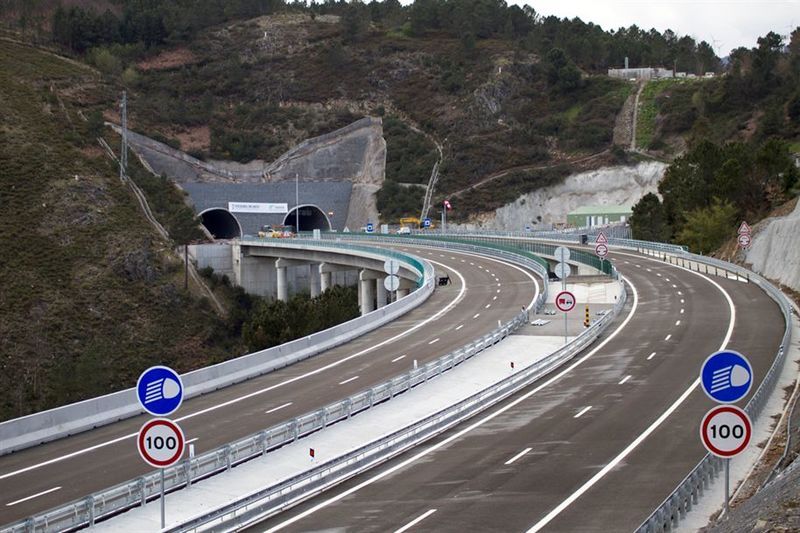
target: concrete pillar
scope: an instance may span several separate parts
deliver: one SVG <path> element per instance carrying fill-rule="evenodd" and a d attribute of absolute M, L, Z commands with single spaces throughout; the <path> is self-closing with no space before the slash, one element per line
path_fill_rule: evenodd
<path fill-rule="evenodd" d="M 410 291 L 410 290 L 405 288 L 401 288 L 397 290 L 397 298 L 399 299 L 409 295 Z"/>
<path fill-rule="evenodd" d="M 362 316 L 374 310 L 374 281 L 368 279 L 366 280 L 360 280 L 360 289 L 359 294 L 361 305 L 361 312 Z"/>
<path fill-rule="evenodd" d="M 412 290 L 416 289 L 417 286 L 415 282 L 401 277 L 400 282 L 399 288 L 397 291 L 397 298 L 399 299 L 403 297 L 408 296 Z"/>
<path fill-rule="evenodd" d="M 287 301 L 288 299 L 287 266 L 278 266 L 276 263 L 277 277 L 277 299 L 283 301 Z"/>
<path fill-rule="evenodd" d="M 322 262 L 319 265 L 320 288 L 321 292 L 328 290 L 333 284 L 333 280 L 332 273 L 339 272 L 346 272 L 355 270 L 353 267 Z"/>
<path fill-rule="evenodd" d="M 375 280 L 376 286 L 376 292 L 377 308 L 381 308 L 387 305 L 388 296 L 388 292 L 385 287 L 383 278 L 379 278 Z"/>
<path fill-rule="evenodd" d="M 320 288 L 321 292 L 325 292 L 327 290 L 331 287 L 331 272 L 320 272 Z"/>
<path fill-rule="evenodd" d="M 321 287 L 321 276 L 319 270 L 319 265 L 313 263 L 309 265 L 309 286 L 310 294 L 311 298 L 315 298 L 319 296 L 322 292 Z"/>

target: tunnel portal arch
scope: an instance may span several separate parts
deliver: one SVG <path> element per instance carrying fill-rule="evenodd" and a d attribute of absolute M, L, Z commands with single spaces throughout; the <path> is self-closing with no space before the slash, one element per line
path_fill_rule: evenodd
<path fill-rule="evenodd" d="M 242 237 L 243 233 L 240 223 L 232 213 L 226 209 L 222 208 L 211 208 L 200 213 L 199 216 L 203 225 L 215 239 L 229 239 Z"/>
<path fill-rule="evenodd" d="M 284 218 L 283 224 L 294 227 L 297 223 L 296 218 L 296 211 L 299 210 L 299 231 L 311 231 L 315 229 L 319 229 L 325 231 L 330 231 L 332 227 L 330 220 L 327 215 L 322 209 L 315 205 L 309 204 L 304 204 L 290 210 Z"/>

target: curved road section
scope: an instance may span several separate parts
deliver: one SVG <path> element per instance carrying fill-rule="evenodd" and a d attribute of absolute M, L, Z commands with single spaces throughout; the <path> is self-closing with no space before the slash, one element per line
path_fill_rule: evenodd
<path fill-rule="evenodd" d="M 199 453 L 251 434 L 338 400 L 382 382 L 408 369 L 415 360 L 420 364 L 433 360 L 496 328 L 498 321 L 506 322 L 531 303 L 538 290 L 532 273 L 505 262 L 485 257 L 455 252 L 430 254 L 427 250 L 423 253 L 434 265 L 438 274 L 449 273 L 453 284 L 439 288 L 426 302 L 401 318 L 362 337 L 312 358 L 252 380 L 186 401 L 173 418 L 181 424 L 187 439 Z M 0 457 L 0 524 L 5 524 L 85 496 L 91 493 L 134 478 L 150 470 L 139 457 L 133 437 L 146 418 L 140 416 L 12 454 Z"/>
<path fill-rule="evenodd" d="M 259 526 L 260 530 L 304 531 L 337 528 L 362 531 L 629 531 L 635 529 L 662 501 L 705 454 L 698 435 L 698 424 L 712 403 L 695 384 L 704 358 L 723 347 L 747 354 L 759 379 L 765 375 L 783 335 L 783 318 L 776 304 L 755 285 L 698 274 L 635 254 L 616 253 L 612 260 L 628 281 L 629 301 L 605 341 L 559 372 L 527 388 L 487 414 L 447 432 L 424 447 L 408 453 L 363 476 L 358 477 Z"/>

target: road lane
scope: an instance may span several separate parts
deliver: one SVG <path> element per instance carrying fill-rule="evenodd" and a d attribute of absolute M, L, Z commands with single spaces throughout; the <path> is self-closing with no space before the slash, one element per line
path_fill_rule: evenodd
<path fill-rule="evenodd" d="M 627 265 L 617 264 L 630 277 L 640 294 L 639 309 L 621 336 L 561 380 L 466 435 L 410 465 L 287 527 L 288 532 L 339 527 L 366 531 L 388 531 L 432 507 L 438 509 L 418 530 L 443 531 L 519 531 L 527 529 L 561 504 L 632 442 L 697 378 L 701 362 L 727 338 L 730 315 L 724 295 L 703 277 L 645 258 L 637 258 Z M 635 528 L 703 455 L 697 434 L 697 423 L 709 404 L 706 398 L 702 408 L 688 408 L 699 398 L 696 390 L 686 403 L 612 471 L 548 524 L 544 531 L 621 531 Z M 730 343 L 759 361 L 758 375 L 763 377 L 782 335 L 782 320 L 776 305 L 755 286 L 713 278 L 733 296 L 740 317 Z M 345 483 L 337 490 L 310 501 L 267 522 L 263 527 L 275 527 L 405 460 L 414 451 L 386 464 L 380 469 Z M 532 450 L 509 466 L 504 462 L 525 447 Z M 433 441 L 431 448 L 473 422 L 468 422 Z M 762 323 L 760 316 L 769 323 L 760 336 L 747 327 Z M 593 407 L 577 419 L 574 415 L 589 406 Z"/>
<path fill-rule="evenodd" d="M 351 342 L 310 359 L 246 382 L 186 401 L 174 418 L 180 420 L 187 438 L 198 438 L 197 454 L 309 411 L 381 382 L 411 366 L 415 358 L 420 365 L 436 358 L 495 328 L 498 320 L 507 321 L 531 302 L 536 290 L 530 274 L 517 267 L 488 258 L 453 252 L 444 257 L 430 257 L 438 270 L 462 273 L 467 286 L 461 297 L 462 283 L 458 275 L 451 275 L 454 284 L 439 288 L 427 302 L 394 322 Z M 139 416 L 0 458 L 0 523 L 6 523 L 135 477 L 149 470 L 137 455 L 132 437 L 146 418 Z M 378 345 L 428 320 L 454 299 L 458 300 L 452 309 L 406 335 L 375 349 Z M 63 486 L 61 490 L 8 507 L 4 504 L 50 489 L 55 485 Z M 20 473 L 16 472 L 93 447 L 93 451 Z M 484 307 L 497 294 L 499 303 L 476 320 L 471 319 L 475 309 Z M 504 280 L 509 290 L 496 294 L 493 274 Z M 285 408 L 267 413 L 272 407 L 285 404 Z M 357 374 L 359 379 L 336 385 Z M 402 355 L 407 356 L 393 365 L 390 361 Z M 468 324 L 468 329 L 457 331 L 457 325 Z M 440 340 L 432 345 L 427 344 L 436 337 Z M 215 409 L 219 404 L 227 404 L 225 408 Z M 365 353 L 355 358 L 350 357 L 359 352 Z"/>

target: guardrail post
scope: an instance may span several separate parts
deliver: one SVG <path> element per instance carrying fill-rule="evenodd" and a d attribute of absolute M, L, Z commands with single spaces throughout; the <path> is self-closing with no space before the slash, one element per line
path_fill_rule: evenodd
<path fill-rule="evenodd" d="M 262 456 L 266 455 L 267 451 L 267 435 L 266 431 L 263 431 L 258 434 L 257 439 L 258 446 L 261 448 Z"/>
<path fill-rule="evenodd" d="M 93 495 L 86 498 L 85 503 L 87 507 L 88 514 L 88 518 L 90 527 L 94 526 L 95 522 L 95 507 Z"/>
<path fill-rule="evenodd" d="M 231 447 L 229 446 L 225 446 L 223 451 L 226 465 L 226 470 L 230 471 L 232 467 L 231 462 L 232 464 L 231 455 Z"/>
<path fill-rule="evenodd" d="M 189 488 L 191 487 L 191 462 L 192 458 L 191 457 L 187 457 L 184 461 L 184 473 L 186 477 L 186 487 Z"/>
<path fill-rule="evenodd" d="M 344 402 L 345 404 L 347 419 L 350 419 L 352 415 L 352 401 L 349 396 Z"/>
<path fill-rule="evenodd" d="M 297 441 L 299 437 L 299 425 L 297 419 L 293 419 L 290 423 L 290 425 L 293 437 L 293 441 Z"/>
<path fill-rule="evenodd" d="M 140 506 L 144 506 L 146 502 L 145 485 L 145 481 L 144 477 L 139 477 L 137 480 L 137 488 L 140 493 Z"/>
<path fill-rule="evenodd" d="M 368 392 L 368 399 L 370 408 L 372 408 L 374 405 L 374 389 L 370 388 L 370 389 Z"/>

